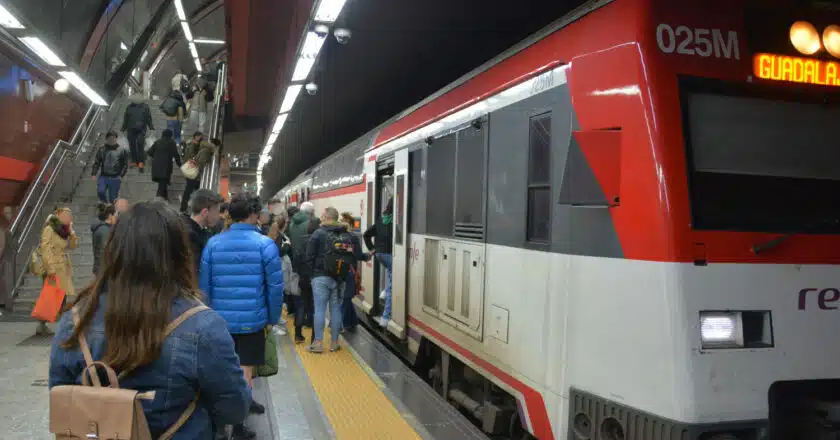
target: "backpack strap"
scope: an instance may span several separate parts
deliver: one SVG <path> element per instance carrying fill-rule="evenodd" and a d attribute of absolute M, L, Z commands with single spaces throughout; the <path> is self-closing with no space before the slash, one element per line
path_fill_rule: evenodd
<path fill-rule="evenodd" d="M 87 375 L 88 369 L 94 366 L 94 361 L 88 344 L 84 332 L 80 332 L 78 339 L 81 350 L 85 361 L 86 367 L 82 375 Z M 74 326 L 78 326 L 80 321 L 78 309 L 78 305 L 72 308 L 72 315 Z M 101 387 L 101 383 L 94 367 L 91 376 L 90 374 L 94 387 Z"/>

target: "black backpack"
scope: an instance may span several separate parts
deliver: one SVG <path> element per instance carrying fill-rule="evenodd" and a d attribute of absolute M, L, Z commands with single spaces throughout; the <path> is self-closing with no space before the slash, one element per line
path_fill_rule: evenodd
<path fill-rule="evenodd" d="M 345 279 L 350 272 L 352 266 L 356 265 L 356 260 L 354 251 L 355 245 L 349 232 L 337 233 L 329 231 L 327 239 L 328 246 L 324 258 L 324 271 L 326 275 L 339 280 Z"/>
<path fill-rule="evenodd" d="M 186 94 L 186 93 L 190 92 L 191 89 L 189 81 L 185 76 L 182 76 L 181 79 L 180 90 L 181 92 Z"/>
<path fill-rule="evenodd" d="M 160 106 L 160 110 L 167 116 L 172 117 L 177 115 L 180 104 L 178 100 L 170 96 L 169 96 L 162 102 Z"/>

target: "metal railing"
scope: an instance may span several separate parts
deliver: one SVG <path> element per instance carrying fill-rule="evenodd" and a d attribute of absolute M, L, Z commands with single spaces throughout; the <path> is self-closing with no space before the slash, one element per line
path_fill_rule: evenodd
<path fill-rule="evenodd" d="M 223 141 L 223 131 L 225 112 L 225 88 L 227 84 L 227 64 L 222 64 L 218 74 L 215 92 L 213 115 L 210 121 L 210 126 L 209 137 L 218 139 Z M 221 174 L 220 163 L 222 155 L 220 151 L 216 151 L 211 161 L 202 173 L 200 187 L 206 189 L 217 192 L 219 188 Z"/>
<path fill-rule="evenodd" d="M 91 157 L 82 158 L 86 152 L 89 157 L 95 149 L 89 141 L 103 115 L 109 110 L 95 105 L 90 105 L 69 141 L 60 140 L 56 142 L 37 174 L 28 187 L 21 203 L 17 209 L 9 229 L 9 239 L 4 257 L 0 264 L 3 268 L 4 279 L 0 280 L 6 284 L 0 291 L 6 291 L 6 296 L 0 299 L 5 307 L 10 307 L 28 271 L 28 264 L 31 252 L 38 244 L 40 237 L 40 223 L 43 219 L 41 214 L 48 200 L 53 199 L 53 202 L 62 202 L 71 197 Z M 79 166 L 66 167 L 75 159 L 81 159 Z M 64 188 L 61 194 L 56 194 L 53 189 Z M 115 100 L 111 108 L 114 108 L 119 100 Z"/>

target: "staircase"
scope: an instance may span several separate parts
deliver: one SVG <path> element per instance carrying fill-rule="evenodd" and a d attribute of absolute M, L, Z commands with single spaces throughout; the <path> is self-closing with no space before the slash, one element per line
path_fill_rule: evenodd
<path fill-rule="evenodd" d="M 69 207 L 73 214 L 75 231 L 78 237 L 78 246 L 70 254 L 73 265 L 73 283 L 77 293 L 94 281 L 91 225 L 98 223 L 96 206 L 99 201 L 97 193 L 97 183 L 90 175 L 91 159 L 70 201 L 59 205 Z M 119 196 L 127 199 L 131 203 L 150 200 L 156 197 L 157 183 L 151 181 L 151 168 L 149 163 L 143 174 L 136 168 L 131 168 L 122 182 Z M 13 312 L 30 313 L 42 288 L 43 280 L 37 276 L 27 274 L 19 290 L 13 306 Z M 177 211 L 180 206 L 180 200 L 185 187 L 185 180 L 177 166 L 173 164 L 172 182 L 169 187 L 169 204 Z M 151 110 L 153 121 L 156 131 L 149 134 L 156 139 L 166 127 L 166 117 L 159 109 L 160 101 L 146 100 Z M 184 124 L 182 141 L 186 141 L 197 128 L 197 119 L 190 118 Z M 112 129 L 117 130 L 121 128 L 122 118 L 119 114 Z M 31 233 L 40 235 L 43 227 L 36 224 Z M 40 221 L 42 225 L 45 218 Z"/>

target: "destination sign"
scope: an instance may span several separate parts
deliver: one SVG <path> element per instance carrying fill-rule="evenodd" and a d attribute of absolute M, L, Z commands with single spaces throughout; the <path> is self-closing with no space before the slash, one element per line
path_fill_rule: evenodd
<path fill-rule="evenodd" d="M 760 53 L 755 55 L 753 61 L 754 73 L 757 77 L 767 80 L 781 81 L 828 86 L 840 86 L 840 63 L 836 62 L 774 54 Z"/>

